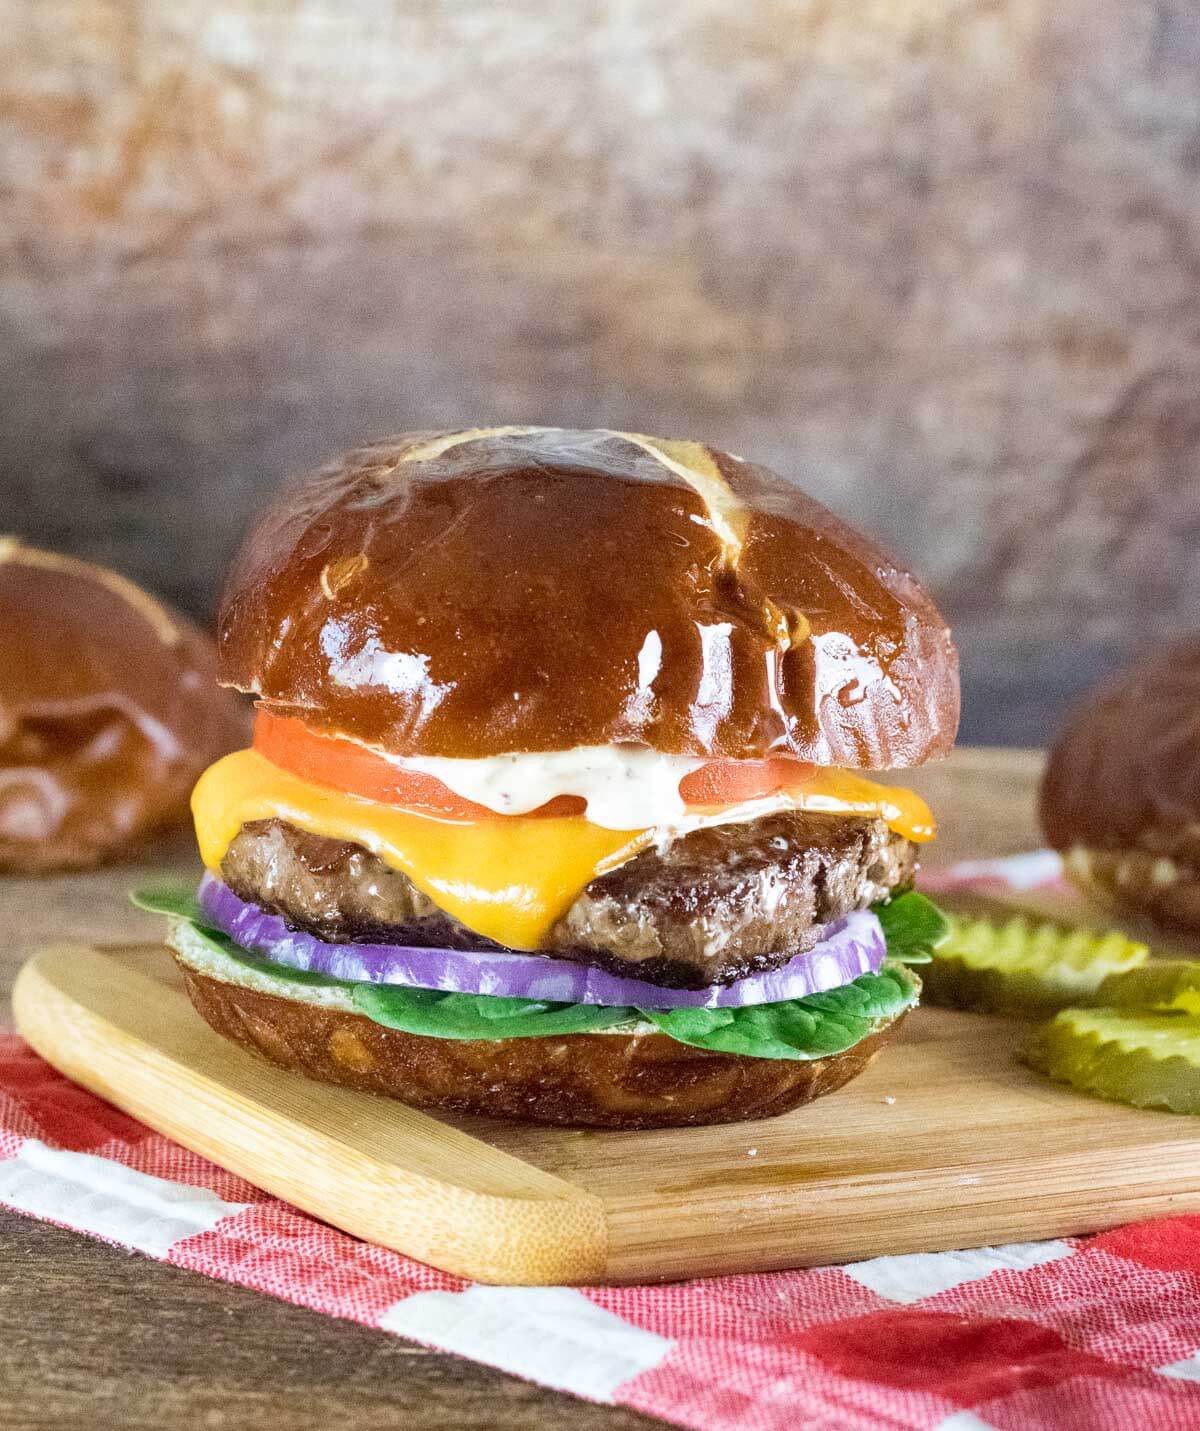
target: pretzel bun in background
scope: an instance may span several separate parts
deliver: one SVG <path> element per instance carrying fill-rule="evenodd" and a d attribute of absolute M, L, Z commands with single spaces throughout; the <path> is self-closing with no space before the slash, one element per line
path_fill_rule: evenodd
<path fill-rule="evenodd" d="M 1040 819 L 1048 843 L 1063 854 L 1067 873 L 1082 889 L 1108 904 L 1167 926 L 1200 931 L 1200 634 L 1157 647 L 1140 662 L 1085 697 L 1068 718 L 1050 754 L 1040 793 Z"/>
<path fill-rule="evenodd" d="M 215 645 L 197 627 L 118 574 L 77 559 L 26 546 L 14 537 L 0 538 L 0 871 L 28 873 L 84 868 L 118 857 L 150 833 L 185 820 L 192 783 L 211 761 L 244 741 L 248 726 L 238 699 L 215 685 Z"/>

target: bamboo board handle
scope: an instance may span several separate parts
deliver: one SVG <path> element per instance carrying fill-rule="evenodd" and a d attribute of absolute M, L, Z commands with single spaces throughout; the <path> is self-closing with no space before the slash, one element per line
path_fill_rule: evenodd
<path fill-rule="evenodd" d="M 597 1197 L 402 1103 L 316 1083 L 270 1065 L 217 1035 L 197 1016 L 183 993 L 86 945 L 58 945 L 42 950 L 23 966 L 13 991 L 17 1028 L 34 1049 L 64 1074 L 154 1128 L 256 1185 L 345 1231 L 465 1276 L 496 1283 L 556 1284 L 601 1280 L 605 1271 L 607 1236 L 603 1206 Z"/>

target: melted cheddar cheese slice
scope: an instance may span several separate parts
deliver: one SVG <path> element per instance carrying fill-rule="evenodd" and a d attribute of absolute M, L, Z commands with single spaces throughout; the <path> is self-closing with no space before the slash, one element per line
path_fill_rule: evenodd
<path fill-rule="evenodd" d="M 894 832 L 916 843 L 924 843 L 935 839 L 936 825 L 928 804 L 912 790 L 878 783 L 853 772 L 830 768 L 820 768 L 801 786 L 787 791 L 789 805 L 809 812 L 861 816 L 865 818 L 882 818 Z"/>
<path fill-rule="evenodd" d="M 192 805 L 202 860 L 215 874 L 240 827 L 251 821 L 278 818 L 313 834 L 357 843 L 406 876 L 436 904 L 472 930 L 514 949 L 534 949 L 591 879 L 628 860 L 651 842 L 651 831 L 616 832 L 592 824 L 583 818 L 503 818 L 466 822 L 435 818 L 310 783 L 275 766 L 253 750 L 228 755 L 204 773 L 193 792 Z"/>
<path fill-rule="evenodd" d="M 194 789 L 192 807 L 201 855 L 206 867 L 218 875 L 228 848 L 244 824 L 276 817 L 312 834 L 357 843 L 406 876 L 437 905 L 473 931 L 514 949 L 535 950 L 591 880 L 621 865 L 654 842 L 655 830 L 611 831 L 578 816 L 559 818 L 502 817 L 468 822 L 437 818 L 343 793 L 304 780 L 272 764 L 254 750 L 244 750 L 223 758 L 205 772 Z M 931 839 L 934 826 L 927 807 L 914 794 L 837 771 L 819 771 L 807 785 L 760 803 L 763 811 L 787 808 L 881 817 L 909 839 Z M 694 823 L 715 823 L 734 812 L 704 811 Z"/>

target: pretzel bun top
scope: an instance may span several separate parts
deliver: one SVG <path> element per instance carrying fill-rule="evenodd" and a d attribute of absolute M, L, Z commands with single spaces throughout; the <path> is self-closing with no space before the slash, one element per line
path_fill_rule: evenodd
<path fill-rule="evenodd" d="M 371 445 L 286 486 L 249 535 L 229 579 L 219 619 L 221 679 L 283 713 L 396 755 L 475 757 L 630 742 L 673 754 L 743 760 L 785 753 L 813 763 L 865 769 L 916 765 L 952 746 L 959 710 L 957 656 L 944 620 L 917 580 L 814 500 L 770 470 L 701 444 L 602 430 L 510 427 L 406 434 Z"/>

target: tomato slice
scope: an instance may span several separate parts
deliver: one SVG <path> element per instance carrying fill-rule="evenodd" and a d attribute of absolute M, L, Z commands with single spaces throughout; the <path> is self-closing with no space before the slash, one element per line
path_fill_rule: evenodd
<path fill-rule="evenodd" d="M 297 719 L 280 716 L 260 706 L 256 714 L 253 747 L 270 762 L 306 780 L 356 796 L 442 816 L 470 820 L 510 818 L 460 796 L 434 776 L 400 766 L 352 740 L 315 731 Z M 555 798 L 532 813 L 539 816 L 579 815 L 586 807 L 582 798 L 564 796 Z"/>
<path fill-rule="evenodd" d="M 816 767 L 788 757 L 780 757 L 759 761 L 733 761 L 711 762 L 686 775 L 680 782 L 680 794 L 688 806 L 729 805 L 764 797 L 801 783 L 811 776 Z"/>
<path fill-rule="evenodd" d="M 434 776 L 402 767 L 351 740 L 313 730 L 298 719 L 281 716 L 259 706 L 256 717 L 253 747 L 272 763 L 308 781 L 361 797 L 452 818 L 473 820 L 510 818 L 458 795 Z M 768 795 L 804 780 L 815 768 L 795 760 L 781 758 L 758 761 L 710 762 L 682 778 L 679 791 L 687 805 L 725 806 Z M 579 796 L 561 795 L 524 817 L 559 817 L 583 814 L 587 803 Z"/>

